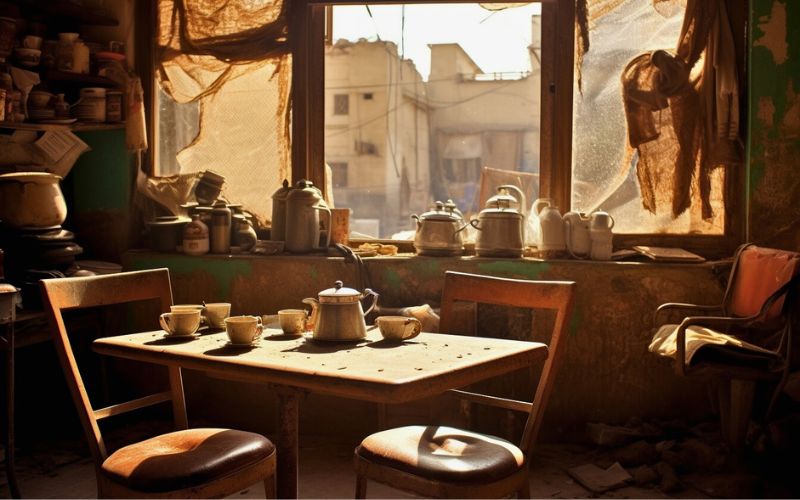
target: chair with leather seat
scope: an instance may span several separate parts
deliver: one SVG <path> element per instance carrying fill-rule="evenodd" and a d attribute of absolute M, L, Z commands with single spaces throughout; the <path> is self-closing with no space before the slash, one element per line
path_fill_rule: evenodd
<path fill-rule="evenodd" d="M 94 409 L 81 376 L 66 326 L 64 311 L 145 302 L 157 302 L 161 312 L 167 312 L 173 302 L 168 269 L 158 269 L 96 276 L 41 280 L 41 287 L 45 305 L 50 318 L 53 341 L 95 462 L 98 498 L 202 498 L 227 496 L 263 481 L 267 498 L 273 498 L 276 457 L 273 443 L 260 434 L 221 428 L 188 428 L 180 367 L 169 367 L 169 390 L 99 409 Z M 156 404 L 171 402 L 176 431 L 131 444 L 109 453 L 99 425 L 99 420 Z M 103 332 L 112 335 L 120 332 Z"/>
<path fill-rule="evenodd" d="M 548 345 L 548 358 L 542 368 L 532 403 L 463 390 L 449 391 L 471 403 L 478 403 L 527 413 L 519 444 L 494 436 L 453 427 L 434 425 L 412 425 L 380 431 L 365 438 L 355 450 L 356 498 L 366 497 L 367 481 L 371 480 L 425 497 L 452 498 L 484 498 L 516 495 L 523 498 L 529 497 L 529 466 L 532 447 L 536 439 L 564 350 L 565 335 L 574 302 L 574 282 L 519 280 L 446 271 L 441 308 L 441 329 L 442 333 L 465 334 L 469 332 L 457 331 L 456 325 L 462 325 L 456 303 L 463 302 L 530 309 L 535 323 L 537 310 L 547 309 L 555 312 Z"/>
<path fill-rule="evenodd" d="M 678 375 L 703 377 L 718 383 L 718 402 L 723 436 L 733 449 L 743 448 L 749 421 L 752 415 L 754 397 L 759 383 L 773 392 L 761 419 L 768 419 L 789 373 L 792 344 L 792 324 L 797 316 L 797 286 L 800 281 L 800 253 L 763 247 L 748 243 L 737 248 L 722 303 L 714 306 L 679 303 L 666 303 L 657 308 L 654 321 L 657 329 L 649 347 L 650 351 L 673 360 Z M 693 316 L 686 316 L 678 323 L 660 324 L 662 317 L 672 311 L 695 312 Z"/>

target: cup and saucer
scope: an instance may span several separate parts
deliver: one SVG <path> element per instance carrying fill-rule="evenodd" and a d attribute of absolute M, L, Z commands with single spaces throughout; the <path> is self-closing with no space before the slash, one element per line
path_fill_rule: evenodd
<path fill-rule="evenodd" d="M 191 339 L 197 336 L 197 332 L 200 326 L 201 320 L 201 314 L 199 309 L 177 309 L 170 312 L 161 314 L 159 318 L 160 327 L 164 330 L 166 339 Z"/>
<path fill-rule="evenodd" d="M 236 348 L 249 348 L 257 346 L 260 340 L 261 334 L 263 331 L 263 326 L 260 317 L 254 316 L 241 315 L 229 317 L 224 319 L 225 329 L 229 339 L 225 346 Z"/>

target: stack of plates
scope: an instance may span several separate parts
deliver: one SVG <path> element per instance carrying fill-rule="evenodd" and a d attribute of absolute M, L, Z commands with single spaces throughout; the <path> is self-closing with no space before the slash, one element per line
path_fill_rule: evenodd
<path fill-rule="evenodd" d="M 72 112 L 74 117 L 83 122 L 105 122 L 105 110 L 95 105 L 88 105 L 80 104 L 73 107 Z"/>
<path fill-rule="evenodd" d="M 55 118 L 55 109 L 51 108 L 42 108 L 30 107 L 28 110 L 28 116 L 30 120 L 38 121 L 41 120 L 49 120 Z"/>

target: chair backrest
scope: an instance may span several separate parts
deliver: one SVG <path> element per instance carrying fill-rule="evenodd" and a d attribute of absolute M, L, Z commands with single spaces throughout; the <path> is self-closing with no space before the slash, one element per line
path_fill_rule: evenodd
<path fill-rule="evenodd" d="M 724 301 L 727 313 L 733 316 L 746 317 L 757 315 L 770 297 L 790 281 L 800 270 L 800 253 L 783 250 L 761 247 L 751 244 L 746 244 L 739 247 L 736 253 Z M 780 316 L 785 297 L 783 293 L 773 301 L 762 320 L 770 320 Z"/>
<path fill-rule="evenodd" d="M 172 296 L 168 269 L 151 270 L 84 277 L 49 279 L 40 281 L 45 308 L 49 315 L 54 344 L 65 374 L 66 382 L 69 388 L 96 464 L 101 464 L 108 455 L 97 420 L 166 401 L 173 400 L 173 409 L 176 403 L 173 399 L 175 391 L 165 391 L 135 400 L 96 410 L 92 406 L 75 359 L 63 316 L 63 311 L 152 300 L 158 300 L 161 312 L 167 312 L 172 302 Z"/>
<path fill-rule="evenodd" d="M 570 281 L 540 281 L 513 279 L 446 271 L 442 298 L 440 330 L 443 333 L 466 333 L 454 331 L 454 325 L 458 323 L 455 317 L 455 302 L 460 301 L 532 309 L 546 309 L 556 311 L 548 346 L 548 357 L 542 369 L 532 403 L 527 403 L 487 396 L 476 395 L 468 399 L 509 409 L 529 411 L 519 447 L 526 454 L 530 452 L 538 434 L 549 397 L 552 390 L 555 377 L 562 360 L 564 350 L 565 336 L 574 303 L 575 283 Z"/>

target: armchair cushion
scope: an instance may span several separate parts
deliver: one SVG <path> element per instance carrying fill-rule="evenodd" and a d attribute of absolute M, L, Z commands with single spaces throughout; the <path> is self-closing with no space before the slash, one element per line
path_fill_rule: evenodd
<path fill-rule="evenodd" d="M 227 429 L 197 428 L 165 434 L 121 448 L 111 455 L 103 462 L 101 472 L 114 481 L 134 490 L 148 492 L 165 492 L 187 488 L 209 482 L 233 473 L 267 458 L 275 452 L 274 446 L 267 438 L 255 433 Z"/>
<path fill-rule="evenodd" d="M 387 466 L 430 479 L 454 482 L 480 484 L 504 478 L 518 471 L 524 464 L 524 455 L 518 447 L 507 441 L 495 437 L 444 426 L 408 426 L 379 432 L 366 437 L 356 450 L 356 455 L 378 464 Z"/>
<path fill-rule="evenodd" d="M 730 306 L 730 311 L 734 316 L 745 317 L 758 314 L 762 306 L 767 299 L 800 271 L 800 254 L 789 251 L 753 246 L 744 249 L 738 259 L 736 274 L 736 285 L 733 289 Z M 765 319 L 772 319 L 778 317 L 784 301 L 782 296 L 770 309 Z"/>

